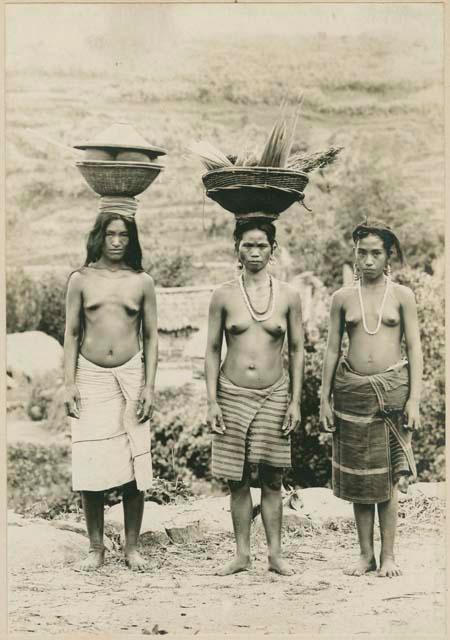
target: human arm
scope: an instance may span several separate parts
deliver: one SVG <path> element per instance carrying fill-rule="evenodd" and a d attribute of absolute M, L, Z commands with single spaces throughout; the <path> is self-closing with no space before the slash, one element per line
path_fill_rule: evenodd
<path fill-rule="evenodd" d="M 401 293 L 401 310 L 404 329 L 405 341 L 409 364 L 410 387 L 409 392 L 409 396 L 404 409 L 406 424 L 411 430 L 420 427 L 420 398 L 423 370 L 423 359 L 421 346 L 419 326 L 417 314 L 417 308 L 413 292 L 408 288 L 402 286 Z"/>
<path fill-rule="evenodd" d="M 210 302 L 208 318 L 208 330 L 207 343 L 205 357 L 205 375 L 207 394 L 207 423 L 212 431 L 219 433 L 225 433 L 225 428 L 222 413 L 217 401 L 217 387 L 220 367 L 220 363 L 224 326 L 224 315 L 225 311 L 220 290 L 216 290 L 213 294 Z"/>
<path fill-rule="evenodd" d="M 301 408 L 300 404 L 304 370 L 304 338 L 302 318 L 301 298 L 299 293 L 293 289 L 289 291 L 289 306 L 287 326 L 288 353 L 289 363 L 290 389 L 290 400 L 282 427 L 283 434 L 287 436 L 300 425 L 301 417 Z"/>
<path fill-rule="evenodd" d="M 141 306 L 142 320 L 143 351 L 144 355 L 144 385 L 139 397 L 137 413 L 139 422 L 143 422 L 151 418 L 154 406 L 154 390 L 158 356 L 157 310 L 156 296 L 153 280 L 148 274 L 142 274 L 143 280 L 143 294 Z"/>
<path fill-rule="evenodd" d="M 80 395 L 75 382 L 76 369 L 81 337 L 82 291 L 82 277 L 79 272 L 75 272 L 70 276 L 67 287 L 66 296 L 66 317 L 64 339 L 64 404 L 67 415 L 73 418 L 79 418 L 79 413 L 81 405 Z"/>
<path fill-rule="evenodd" d="M 322 372 L 322 382 L 320 412 L 320 424 L 323 430 L 327 432 L 334 432 L 334 418 L 331 403 L 332 386 L 337 364 L 340 356 L 341 346 L 344 329 L 344 325 L 342 299 L 340 292 L 336 292 L 332 298 L 329 319 L 328 337 Z"/>

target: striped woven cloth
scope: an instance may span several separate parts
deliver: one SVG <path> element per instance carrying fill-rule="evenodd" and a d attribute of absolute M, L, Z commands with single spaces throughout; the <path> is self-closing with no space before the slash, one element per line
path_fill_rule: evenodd
<path fill-rule="evenodd" d="M 258 464 L 262 463 L 278 468 L 289 467 L 291 463 L 291 455 L 290 438 L 282 435 L 282 427 L 288 404 L 288 380 L 285 374 L 273 386 L 263 389 L 242 388 L 232 383 L 221 370 L 218 381 L 218 403 L 221 408 L 226 429 L 224 434 L 213 434 L 212 449 L 212 471 L 214 476 L 230 480 L 240 481 L 243 476 L 244 464 Z"/>
<path fill-rule="evenodd" d="M 333 436 L 333 450 L 332 469 L 333 491 L 336 496 L 355 503 L 373 504 L 389 500 L 392 495 L 393 486 L 402 473 L 416 477 L 416 468 L 411 445 L 407 442 L 405 431 L 402 427 L 404 417 L 403 411 L 409 392 L 409 375 L 407 362 L 403 361 L 378 374 L 370 375 L 360 374 L 352 369 L 344 357 L 339 363 L 335 375 L 333 392 L 334 410 L 336 431 Z"/>
<path fill-rule="evenodd" d="M 124 364 L 116 367 L 101 367 L 79 355 L 76 373 L 76 382 L 81 398 L 80 419 L 71 418 L 72 444 L 72 480 L 73 490 L 100 491 L 120 486 L 136 479 L 138 490 L 145 490 L 152 485 L 152 468 L 150 448 L 150 432 L 149 421 L 139 423 L 136 415 L 137 401 L 144 382 L 144 368 L 141 351 Z"/>

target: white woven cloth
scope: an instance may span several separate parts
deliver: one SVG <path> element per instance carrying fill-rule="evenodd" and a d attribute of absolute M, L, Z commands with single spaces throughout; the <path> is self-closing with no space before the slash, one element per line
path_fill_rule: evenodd
<path fill-rule="evenodd" d="M 121 216 L 130 220 L 134 220 L 137 209 L 138 202 L 134 197 L 120 196 L 101 196 L 99 203 L 99 213 L 104 214 L 115 213 L 121 215 Z"/>
<path fill-rule="evenodd" d="M 144 368 L 141 351 L 123 365 L 109 368 L 99 366 L 86 359 L 80 354 L 77 361 L 76 382 L 81 398 L 80 419 L 71 418 L 72 448 L 72 490 L 100 491 L 119 486 L 136 479 L 138 490 L 145 490 L 152 485 L 152 467 L 150 447 L 150 422 L 139 423 L 136 414 L 138 398 L 144 384 Z"/>

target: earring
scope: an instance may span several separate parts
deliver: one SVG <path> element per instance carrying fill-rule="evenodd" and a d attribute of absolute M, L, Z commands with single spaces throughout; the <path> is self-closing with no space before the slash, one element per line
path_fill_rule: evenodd
<path fill-rule="evenodd" d="M 277 259 L 272 253 L 269 259 L 269 264 L 272 266 L 276 265 L 278 261 L 277 260 Z"/>
<path fill-rule="evenodd" d="M 238 270 L 242 270 L 243 269 L 243 265 L 241 261 L 239 259 L 237 263 L 237 268 Z"/>
<path fill-rule="evenodd" d="M 354 263 L 353 268 L 353 279 L 354 283 L 358 282 L 359 278 L 360 278 L 359 273 L 359 271 L 356 263 Z"/>
<path fill-rule="evenodd" d="M 389 263 L 388 263 L 385 268 L 384 272 L 387 278 L 391 279 L 391 267 Z"/>

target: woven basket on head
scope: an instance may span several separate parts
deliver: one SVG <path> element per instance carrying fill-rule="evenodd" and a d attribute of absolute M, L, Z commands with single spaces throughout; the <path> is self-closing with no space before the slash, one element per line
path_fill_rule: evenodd
<path fill-rule="evenodd" d="M 260 212 L 277 216 L 296 202 L 302 201 L 304 197 L 303 193 L 295 190 L 276 187 L 254 185 L 250 186 L 246 185 L 236 185 L 228 187 L 211 189 L 206 191 L 206 195 L 225 209 L 239 216 Z"/>
<path fill-rule="evenodd" d="M 90 187 L 98 194 L 102 196 L 135 196 L 143 192 L 156 178 L 163 169 L 161 165 L 147 163 L 107 161 L 79 161 L 76 165 Z"/>
<path fill-rule="evenodd" d="M 243 185 L 248 186 L 263 186 L 295 190 L 299 192 L 303 191 L 308 182 L 308 177 L 305 173 L 289 169 L 266 167 L 228 167 L 209 171 L 201 177 L 207 190 Z"/>

